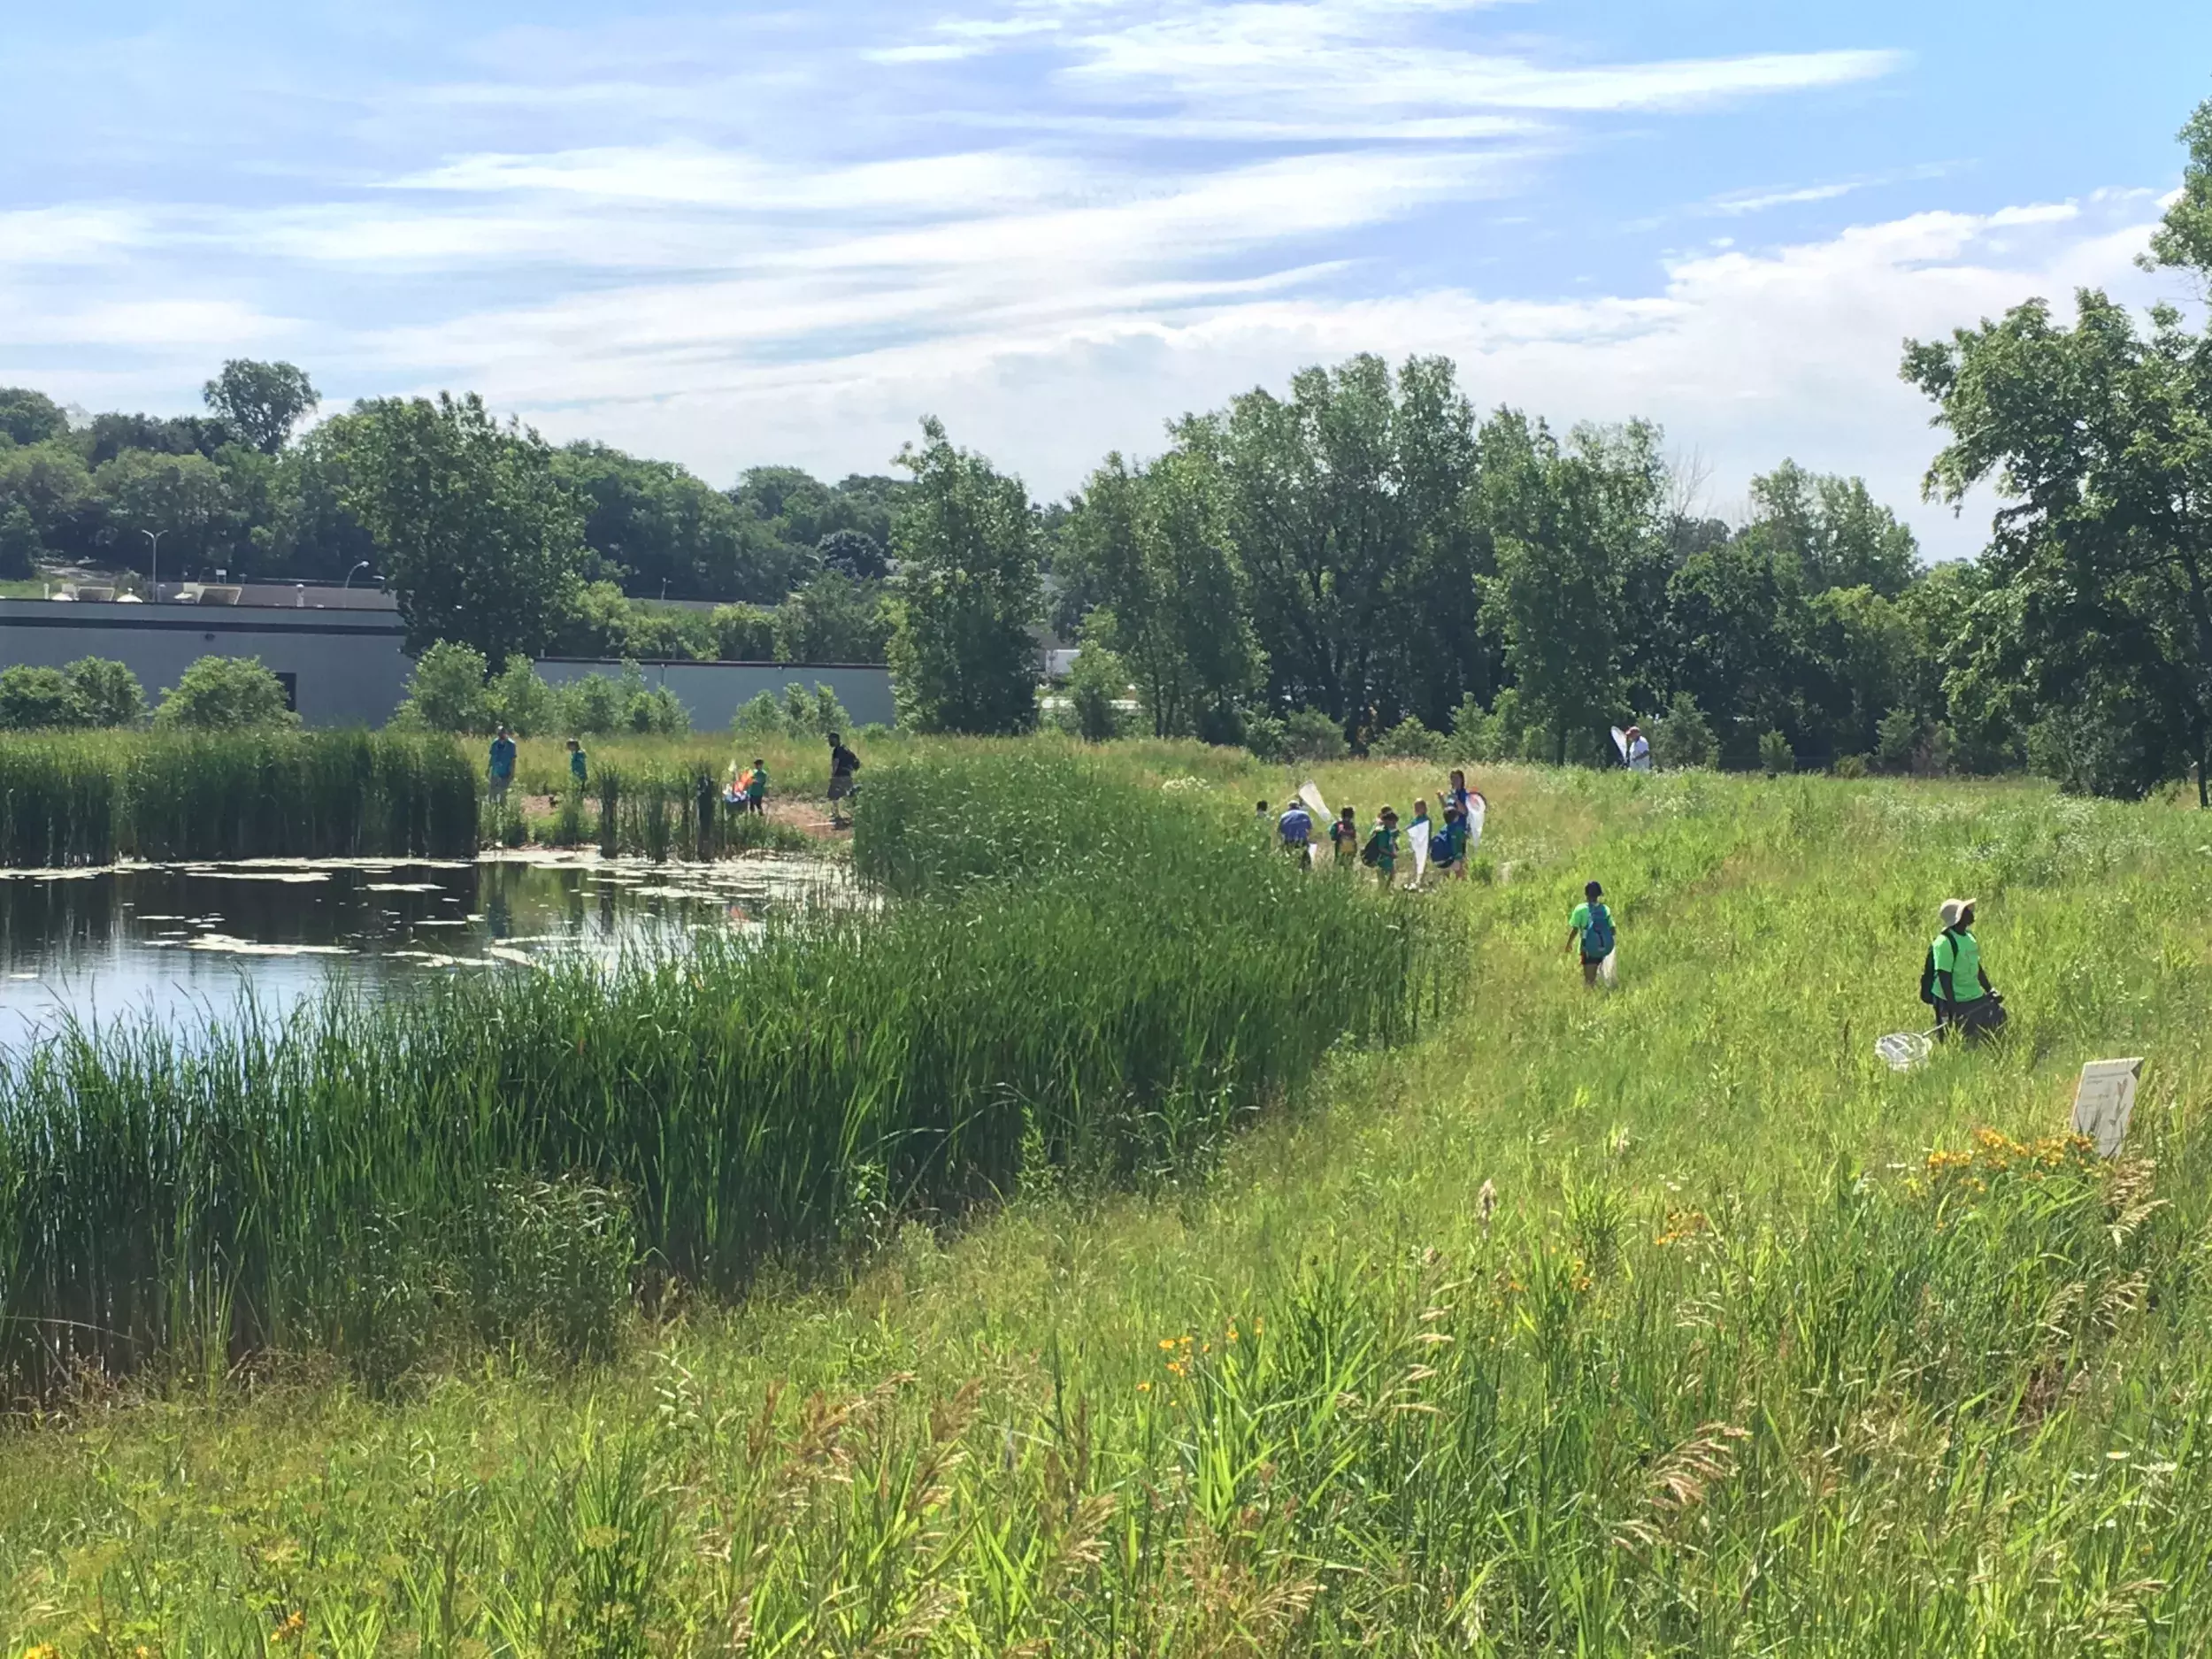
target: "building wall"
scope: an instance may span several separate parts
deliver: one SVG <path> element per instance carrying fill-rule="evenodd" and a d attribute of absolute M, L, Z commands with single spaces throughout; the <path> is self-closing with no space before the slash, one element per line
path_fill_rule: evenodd
<path fill-rule="evenodd" d="M 90 655 L 122 661 L 139 677 L 151 701 L 176 684 L 188 664 L 204 656 L 257 657 L 272 672 L 296 676 L 296 702 L 303 724 L 314 726 L 377 726 L 388 721 L 403 699 L 412 664 L 402 649 L 403 628 L 390 611 L 0 600 L 0 668 L 19 664 L 58 667 Z M 881 667 L 671 662 L 641 664 L 648 683 L 665 685 L 686 707 L 697 731 L 726 728 L 737 708 L 764 690 L 779 695 L 788 683 L 830 687 L 857 724 L 892 724 L 895 717 L 888 671 Z M 619 673 L 618 663 L 547 658 L 537 665 L 548 683 L 563 684 L 591 672 Z"/>
<path fill-rule="evenodd" d="M 19 664 L 58 667 L 89 655 L 123 661 L 139 678 L 152 702 L 175 685 L 191 662 L 210 655 L 257 657 L 272 672 L 296 676 L 296 703 L 303 724 L 316 726 L 377 726 L 388 719 L 403 696 L 411 664 L 400 649 L 403 631 L 391 613 L 38 601 L 0 601 L 0 667 Z"/>

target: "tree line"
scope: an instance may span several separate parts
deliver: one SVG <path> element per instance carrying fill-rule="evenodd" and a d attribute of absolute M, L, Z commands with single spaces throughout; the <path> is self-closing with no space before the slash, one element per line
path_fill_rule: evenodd
<path fill-rule="evenodd" d="M 896 479 L 856 475 L 829 485 L 793 466 L 755 467 L 724 492 L 679 466 L 587 442 L 553 449 L 520 428 L 495 426 L 472 399 L 440 414 L 445 480 L 463 490 L 490 486 L 504 509 L 523 508 L 518 528 L 474 550 L 455 574 L 465 583 L 489 575 L 516 610 L 472 618 L 479 635 L 565 655 L 651 657 L 784 655 L 788 660 L 881 662 L 887 628 L 880 607 Z M 0 579 L 27 580 L 42 566 L 125 567 L 175 579 L 342 581 L 420 577 L 404 563 L 422 539 L 390 536 L 390 522 L 434 504 L 409 489 L 425 480 L 362 473 L 388 462 L 435 465 L 411 400 L 372 400 L 302 433 L 321 403 L 309 375 L 291 364 L 233 360 L 204 389 L 205 413 L 175 418 L 116 412 L 84 416 L 28 388 L 0 388 Z M 728 601 L 728 613 L 713 617 L 652 603 L 663 599 Z M 446 500 L 447 523 L 423 520 L 423 533 L 466 531 Z M 542 492 L 550 517 L 531 503 Z"/>
<path fill-rule="evenodd" d="M 1906 342 L 1901 373 L 1930 397 L 1944 441 L 1926 478 L 1929 497 L 1955 503 L 1986 480 L 2004 499 L 1979 559 L 1926 566 L 1908 528 L 1856 479 L 1814 474 L 1785 458 L 1755 480 L 1741 523 L 1711 516 L 1649 422 L 1564 430 L 1513 408 L 1480 414 L 1445 357 L 1354 358 L 1171 423 L 1156 457 L 1108 456 L 1071 497 L 1048 507 L 932 419 L 897 459 L 903 479 L 855 478 L 830 490 L 788 469 L 758 469 L 726 496 L 673 467 L 587 444 L 557 449 L 472 396 L 373 400 L 293 441 L 313 390 L 285 365 L 231 365 L 208 389 L 209 416 L 161 426 L 173 449 L 113 448 L 119 428 L 72 427 L 35 394 L 0 394 L 0 534 L 50 534 L 30 505 L 69 494 L 36 480 L 70 471 L 117 526 L 134 524 L 131 480 L 173 452 L 180 468 L 294 469 L 298 514 L 349 526 L 329 547 L 367 547 L 398 597 L 412 650 L 449 641 L 476 650 L 487 669 L 580 642 L 602 655 L 682 636 L 687 654 L 889 662 L 902 721 L 928 731 L 1019 733 L 1040 720 L 1040 645 L 1048 627 L 1083 648 L 1054 715 L 1097 737 L 1126 726 L 1287 755 L 1345 748 L 1414 754 L 1448 741 L 1469 758 L 1602 759 L 1607 726 L 1640 719 L 1663 763 L 1984 772 L 2032 766 L 2080 790 L 2139 795 L 2212 765 L 2212 343 L 2171 305 L 2139 318 L 2101 292 L 2081 292 L 2070 326 L 2040 300 L 1939 341 Z M 2185 175 L 2144 261 L 2212 284 L 2212 103 L 2185 127 Z M 659 572 L 670 591 L 733 599 L 709 617 L 656 618 L 633 597 Z"/>

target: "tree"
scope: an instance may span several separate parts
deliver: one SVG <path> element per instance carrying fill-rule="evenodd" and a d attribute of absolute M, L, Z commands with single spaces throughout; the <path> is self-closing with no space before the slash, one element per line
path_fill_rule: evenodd
<path fill-rule="evenodd" d="M 1866 587 L 1886 598 L 1895 598 L 1911 581 L 1918 557 L 1916 537 L 1890 511 L 1874 501 L 1862 479 L 1813 475 L 1786 459 L 1776 470 L 1752 481 L 1753 531 L 1763 533 L 1777 550 L 1796 560 L 1807 594 L 1835 588 Z"/>
<path fill-rule="evenodd" d="M 347 506 L 374 537 L 413 653 L 443 639 L 473 645 L 491 661 L 513 654 L 541 655 L 579 601 L 584 560 L 580 516 L 554 472 L 550 451 L 534 431 L 495 421 L 475 394 L 457 400 L 443 393 L 437 401 L 394 399 L 364 403 L 346 420 L 341 443 Z"/>
<path fill-rule="evenodd" d="M 84 710 L 87 723 L 102 728 L 134 725 L 144 712 L 145 698 L 142 685 L 127 664 L 112 659 L 88 657 L 71 663 L 64 671 Z"/>
<path fill-rule="evenodd" d="M 757 663 L 772 661 L 775 655 L 774 613 L 758 606 L 741 603 L 716 607 L 708 618 L 715 637 L 717 658 L 723 661 Z"/>
<path fill-rule="evenodd" d="M 640 459 L 603 444 L 572 443 L 553 455 L 554 472 L 584 507 L 583 538 L 606 574 L 618 580 L 626 592 L 641 598 L 733 599 L 775 603 L 813 568 L 810 553 L 785 546 L 725 495 L 675 464 Z"/>
<path fill-rule="evenodd" d="M 276 455 L 285 447 L 296 427 L 319 406 L 320 398 L 305 373 L 289 363 L 235 359 L 226 361 L 218 377 L 206 382 L 203 393 L 205 405 L 247 444 L 266 455 Z"/>
<path fill-rule="evenodd" d="M 1551 734 L 1554 758 L 1568 758 L 1572 733 L 1600 733 L 1624 705 L 1626 639 L 1632 623 L 1625 606 L 1626 577 L 1660 535 L 1665 477 L 1655 429 L 1639 424 L 1611 431 L 1579 427 L 1563 449 L 1540 424 L 1532 427 L 1521 416 L 1500 415 L 1484 430 L 1486 504 L 1497 538 L 1498 574 L 1490 586 L 1488 608 L 1503 638 L 1524 718 Z"/>
<path fill-rule="evenodd" d="M 2125 741 L 2101 743 L 2095 787 L 2135 795 L 2195 764 L 2202 805 L 2212 761 L 2212 342 L 2186 330 L 2175 310 L 2158 308 L 2145 337 L 2128 311 L 2097 291 L 2082 292 L 2072 328 L 2055 325 L 2046 303 L 2032 302 L 1946 342 L 1915 342 L 1908 349 L 1903 373 L 1935 400 L 1952 440 L 1933 462 L 1926 483 L 1930 496 L 1955 503 L 1982 480 L 1995 478 L 2005 496 L 1984 562 L 2006 602 L 1983 617 L 1982 668 L 2014 678 L 2043 706 L 2094 707 L 2131 725 Z"/>
<path fill-rule="evenodd" d="M 899 463 L 914 475 L 914 488 L 895 518 L 893 545 L 900 567 L 893 586 L 895 629 L 887 650 L 902 718 L 924 731 L 1010 734 L 1030 730 L 1035 723 L 1038 647 L 1031 631 L 1041 609 L 1040 552 L 1034 516 L 1020 480 L 998 473 L 984 457 L 953 447 L 938 419 L 923 421 L 924 444 L 903 449 Z"/>
<path fill-rule="evenodd" d="M 113 534 L 126 544 L 119 551 L 127 561 L 150 555 L 150 571 L 157 562 L 157 553 L 142 541 L 146 535 L 160 536 L 174 560 L 198 556 L 204 552 L 204 534 L 222 514 L 228 503 L 227 483 L 223 469 L 198 454 L 175 455 L 143 450 L 127 450 L 96 471 L 92 480 Z"/>
<path fill-rule="evenodd" d="M 876 664 L 884 663 L 890 630 L 882 583 L 852 579 L 833 569 L 826 569 L 810 582 L 789 596 L 775 613 L 772 626 L 773 656 L 777 662 L 797 664 Z"/>
<path fill-rule="evenodd" d="M 35 575 L 38 558 L 45 550 L 36 523 L 27 506 L 19 501 L 0 505 L 0 580 L 24 580 Z"/>
<path fill-rule="evenodd" d="M 482 654 L 467 646 L 450 642 L 435 642 L 424 651 L 411 672 L 406 695 L 395 718 L 400 723 L 440 732 L 471 733 L 489 730 L 492 724 L 486 688 L 488 664 Z"/>
<path fill-rule="evenodd" d="M 61 407 L 46 395 L 27 388 L 0 388 L 0 434 L 16 445 L 26 446 L 47 442 L 67 434 L 68 420 Z"/>
<path fill-rule="evenodd" d="M 836 572 L 849 578 L 863 580 L 880 580 L 889 573 L 888 561 L 879 543 L 864 532 L 853 529 L 838 529 L 820 538 L 816 549 L 825 570 Z"/>
<path fill-rule="evenodd" d="M 297 725 L 298 716 L 288 710 L 284 687 L 257 657 L 243 658 L 207 656 L 189 664 L 176 687 L 165 691 L 153 719 L 157 726 L 179 730 L 234 731 Z"/>
<path fill-rule="evenodd" d="M 18 664 L 0 672 L 0 729 L 26 730 L 82 726 L 90 723 L 84 703 L 67 675 L 57 668 Z"/>

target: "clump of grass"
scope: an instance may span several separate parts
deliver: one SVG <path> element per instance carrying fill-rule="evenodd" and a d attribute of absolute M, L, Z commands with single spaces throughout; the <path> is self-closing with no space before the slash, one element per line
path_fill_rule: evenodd
<path fill-rule="evenodd" d="M 1210 840 L 1203 811 L 1165 807 L 1209 857 L 1139 871 L 1028 847 L 1056 875 L 971 885 L 868 914 L 816 917 L 779 927 L 760 941 L 622 966 L 609 981 L 585 971 L 462 979 L 407 1002 L 373 1004 L 342 996 L 277 1025 L 254 1018 L 184 1041 L 147 1026 L 64 1040 L 0 1067 L 0 1375 L 15 1393 L 42 1393 L 83 1363 L 118 1371 L 197 1343 L 235 1357 L 270 1346 L 369 1356 L 412 1346 L 422 1321 L 377 1287 L 394 1227 L 434 1240 L 480 1238 L 466 1222 L 489 1185 L 576 1176 L 632 1196 L 638 1242 L 668 1274 L 716 1290 L 736 1290 L 770 1255 L 866 1237 L 900 1216 L 952 1214 L 1053 1166 L 1125 1179 L 1180 1169 L 1244 1118 L 1283 1098 L 1340 1038 L 1393 1038 L 1407 1030 L 1413 941 L 1386 908 L 1341 885 L 1304 879 L 1261 850 Z M 1095 784 L 1070 761 L 1018 779 L 1072 797 Z M 600 785 L 619 823 L 634 796 L 612 771 Z M 664 796 L 670 836 L 685 827 Z"/>
<path fill-rule="evenodd" d="M 0 749 L 0 856 L 17 867 L 108 863 L 121 856 L 156 860 L 375 855 L 458 856 L 475 849 L 478 785 L 465 760 L 449 740 L 382 733 L 252 731 L 221 733 L 81 733 L 14 738 Z"/>

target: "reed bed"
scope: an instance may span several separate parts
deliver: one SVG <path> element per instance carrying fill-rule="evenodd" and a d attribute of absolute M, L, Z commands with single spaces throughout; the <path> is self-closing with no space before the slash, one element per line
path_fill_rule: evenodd
<path fill-rule="evenodd" d="M 396 733 L 272 732 L 196 734 L 101 733 L 14 737 L 0 749 L 0 857 L 17 868 L 105 864 L 125 856 L 157 860 L 384 856 L 465 856 L 475 851 L 479 785 L 465 757 L 449 739 Z"/>
<path fill-rule="evenodd" d="M 266 1348 L 330 1349 L 378 1375 L 412 1364 L 424 1347 L 425 1283 L 450 1308 L 504 1271 L 469 1253 L 502 1248 L 485 1194 L 573 1179 L 620 1197 L 649 1272 L 724 1292 L 742 1286 L 764 1259 L 868 1235 L 902 1217 L 952 1214 L 1051 1168 L 1118 1180 L 1179 1169 L 1238 1121 L 1287 1094 L 1340 1039 L 1390 1040 L 1409 1029 L 1414 942 L 1394 918 L 1350 887 L 1306 880 L 1258 849 L 1222 843 L 1202 867 L 1084 868 L 1031 838 L 1025 856 L 1066 867 L 1050 879 L 990 881 L 870 914 L 816 915 L 749 945 L 622 966 L 610 981 L 581 970 L 463 980 L 395 1004 L 334 999 L 280 1025 L 254 1020 L 189 1038 L 144 1026 L 67 1038 L 0 1068 L 0 1374 L 14 1394 L 35 1396 L 85 1364 L 115 1371 L 187 1351 L 234 1359 Z M 1018 775 L 1075 797 L 1104 783 L 1072 762 Z M 1208 842 L 1206 814 L 1168 806 L 1191 846 Z M 1348 987 L 1328 971 L 1348 958 L 1364 965 Z"/>

